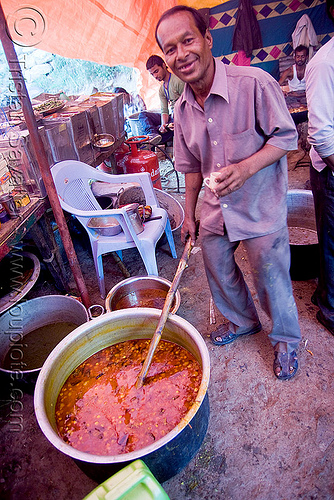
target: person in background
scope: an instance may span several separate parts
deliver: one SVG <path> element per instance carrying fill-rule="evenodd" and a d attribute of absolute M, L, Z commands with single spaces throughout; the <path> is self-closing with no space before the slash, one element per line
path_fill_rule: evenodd
<path fill-rule="evenodd" d="M 146 110 L 146 105 L 142 97 L 138 94 L 131 94 L 125 89 L 121 87 L 116 87 L 113 89 L 113 93 L 119 93 L 123 94 L 123 105 L 125 125 L 125 129 L 128 135 L 131 134 L 131 127 L 128 118 L 132 115 L 139 112 Z"/>
<path fill-rule="evenodd" d="M 308 59 L 308 55 L 309 51 L 308 46 L 300 45 L 294 49 L 294 56 L 295 64 L 284 71 L 281 76 L 279 80 L 279 84 L 284 85 L 287 79 L 290 92 L 291 91 L 305 91 L 306 86 L 305 81 L 305 71 Z"/>
<path fill-rule="evenodd" d="M 169 130 L 173 131 L 173 113 L 175 104 L 183 92 L 184 82 L 170 72 L 164 60 L 159 55 L 151 55 L 146 62 L 146 68 L 153 77 L 161 83 L 159 90 L 159 96 L 161 107 L 161 123 L 158 131 L 163 134 Z"/>
<path fill-rule="evenodd" d="M 306 71 L 306 94 L 308 109 L 308 139 L 311 146 L 310 156 L 311 160 L 310 175 L 311 186 L 313 194 L 320 252 L 320 268 L 317 288 L 312 297 L 312 302 L 319 307 L 316 316 L 318 320 L 334 336 L 334 37 L 321 47 L 308 64 Z M 334 0 L 327 0 L 326 4 L 328 17 L 334 22 Z"/>
<path fill-rule="evenodd" d="M 287 224 L 287 151 L 297 149 L 297 131 L 285 104 L 283 94 L 276 80 L 260 68 L 226 65 L 211 55 L 212 37 L 200 12 L 184 5 L 178 5 L 165 12 L 157 23 L 156 39 L 165 56 L 167 64 L 176 75 L 185 82 L 184 92 L 175 105 L 174 114 L 175 135 L 174 140 L 176 170 L 184 173 L 186 186 L 185 217 L 181 232 L 183 241 L 188 235 L 194 242 L 196 238 L 195 209 L 204 178 L 216 173 L 215 187 L 205 189 L 200 218 L 200 236 L 206 274 L 216 306 L 229 322 L 210 334 L 212 342 L 220 346 L 231 343 L 240 337 L 258 333 L 262 327 L 250 292 L 241 271 L 235 261 L 234 254 L 241 240 L 246 249 L 260 303 L 272 322 L 272 329 L 269 338 L 274 348 L 274 375 L 281 380 L 291 379 L 298 369 L 297 350 L 301 337 L 289 270 L 290 264 L 289 238 Z"/>
<path fill-rule="evenodd" d="M 136 114 L 136 120 L 138 120 L 139 126 L 139 135 L 145 135 L 149 136 L 149 141 L 152 145 L 156 145 L 167 142 L 174 132 L 168 131 L 164 134 L 160 133 L 159 129 L 160 125 L 160 114 L 156 112 L 147 111 L 145 102 L 139 94 L 129 94 L 123 87 L 117 87 L 112 91 L 115 93 L 123 93 L 124 116 L 125 122 L 124 126 L 128 136 L 138 135 L 132 132 L 130 119 Z"/>

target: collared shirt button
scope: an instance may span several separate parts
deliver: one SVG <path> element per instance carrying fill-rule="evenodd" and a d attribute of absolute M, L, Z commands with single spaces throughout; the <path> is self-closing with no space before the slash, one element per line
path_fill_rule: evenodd
<path fill-rule="evenodd" d="M 218 144 L 217 141 L 213 141 L 213 144 L 216 145 Z"/>
<path fill-rule="evenodd" d="M 227 208 L 228 206 L 228 204 L 224 203 L 223 206 L 223 208 Z"/>
<path fill-rule="evenodd" d="M 219 163 L 218 162 L 216 166 L 219 168 L 221 167 L 221 164 Z"/>
<path fill-rule="evenodd" d="M 213 122 L 213 119 L 212 118 L 208 118 L 208 122 L 211 123 Z"/>

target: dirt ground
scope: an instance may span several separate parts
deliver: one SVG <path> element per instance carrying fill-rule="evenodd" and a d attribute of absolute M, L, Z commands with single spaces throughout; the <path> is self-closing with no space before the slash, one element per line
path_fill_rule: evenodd
<path fill-rule="evenodd" d="M 263 329 L 259 334 L 241 339 L 225 347 L 217 347 L 210 344 L 209 334 L 223 319 L 215 309 L 217 325 L 209 323 L 209 292 L 199 246 L 192 254 L 180 282 L 181 304 L 178 315 L 190 322 L 202 335 L 208 347 L 211 363 L 211 375 L 209 387 L 210 415 L 208 431 L 197 455 L 181 472 L 161 485 L 172 500 L 243 500 L 334 499 L 334 395 L 333 368 L 334 340 L 332 335 L 318 323 L 315 317 L 316 308 L 311 302 L 311 296 L 316 286 L 316 280 L 294 281 L 293 285 L 303 338 L 299 351 L 299 372 L 293 380 L 285 382 L 278 381 L 272 372 L 273 352 L 267 337 L 270 331 L 270 321 L 260 308 L 252 283 L 246 255 L 241 244 L 237 252 L 238 262 L 244 273 L 258 307 Z M 13 432 L 10 422 L 12 402 L 10 388 L 3 383 L 1 387 L 2 394 L 0 447 L 1 456 L 0 497 L 6 500 L 34 499 L 39 500 L 80 500 L 98 485 L 83 473 L 72 460 L 54 448 L 46 439 L 39 428 L 34 415 L 32 393 L 23 393 L 18 410 L 22 416 L 23 428 L 18 432 Z M 93 303 L 104 304 L 98 294 L 95 274 L 85 235 L 73 225 L 72 235 L 87 286 Z M 308 155 L 300 150 L 289 154 L 289 188 L 309 188 Z M 160 275 L 172 281 L 179 259 L 171 259 L 167 244 L 157 248 L 157 258 Z M 46 271 L 42 268 L 40 278 L 26 298 L 60 292 L 55 290 Z M 107 290 L 124 278 L 113 258 L 109 256 L 104 259 Z M 175 188 L 175 173 L 163 171 L 163 188 L 184 204 L 184 183 L 181 175 L 179 194 Z M 131 275 L 145 275 L 145 269 L 134 249 L 124 253 L 124 263 Z M 183 253 L 179 229 L 174 232 L 178 258 Z"/>

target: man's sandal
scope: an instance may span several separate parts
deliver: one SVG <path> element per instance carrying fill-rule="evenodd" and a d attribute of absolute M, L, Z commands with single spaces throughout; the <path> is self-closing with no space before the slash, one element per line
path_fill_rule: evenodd
<path fill-rule="evenodd" d="M 261 331 L 262 326 L 260 322 L 249 330 L 241 334 L 232 333 L 229 329 L 227 325 L 222 325 L 215 330 L 216 331 L 211 332 L 210 337 L 213 344 L 219 346 L 225 345 L 230 343 L 237 339 L 237 338 L 242 336 L 255 334 Z"/>
<path fill-rule="evenodd" d="M 274 352 L 275 356 L 273 366 L 273 370 L 276 377 L 280 380 L 288 380 L 295 376 L 298 368 L 298 361 L 297 354 L 295 350 L 294 350 L 289 353 L 285 352 L 280 352 L 276 351 Z M 277 369 L 280 371 L 277 373 Z"/>

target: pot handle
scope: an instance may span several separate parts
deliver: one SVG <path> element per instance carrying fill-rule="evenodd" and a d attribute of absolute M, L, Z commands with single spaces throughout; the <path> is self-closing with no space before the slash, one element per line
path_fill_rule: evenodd
<path fill-rule="evenodd" d="M 116 194 L 116 199 L 114 208 L 119 208 L 119 199 L 121 195 L 122 194 L 123 194 L 125 190 L 123 186 L 118 190 L 118 192 Z"/>
<path fill-rule="evenodd" d="M 90 320 L 94 319 L 104 314 L 105 310 L 103 306 L 98 304 L 97 304 L 90 306 L 88 309 L 88 315 Z"/>

